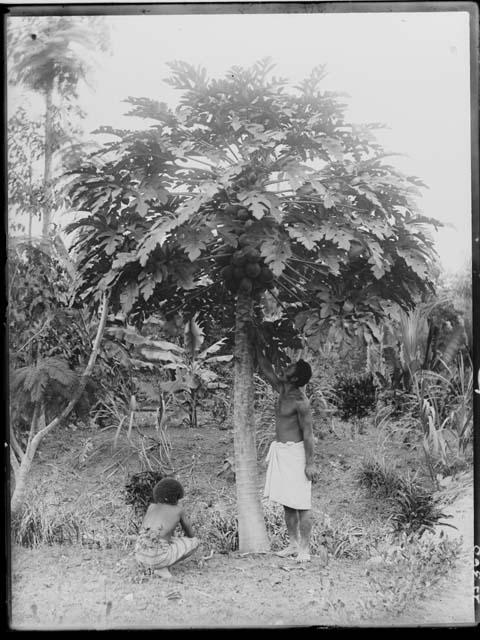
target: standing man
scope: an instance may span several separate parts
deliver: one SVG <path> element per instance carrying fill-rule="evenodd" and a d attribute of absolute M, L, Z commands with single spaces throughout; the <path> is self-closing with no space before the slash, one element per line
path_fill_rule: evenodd
<path fill-rule="evenodd" d="M 276 554 L 282 557 L 295 556 L 298 562 L 306 562 L 310 560 L 311 506 L 311 485 L 316 476 L 314 464 L 314 443 L 310 403 L 301 389 L 310 380 L 312 373 L 310 365 L 301 359 L 287 367 L 278 375 L 274 371 L 272 365 L 257 348 L 257 358 L 260 370 L 279 395 L 276 405 L 276 440 L 271 444 L 267 457 L 268 467 L 267 471 L 264 496 L 283 505 L 289 538 L 289 546 Z"/>

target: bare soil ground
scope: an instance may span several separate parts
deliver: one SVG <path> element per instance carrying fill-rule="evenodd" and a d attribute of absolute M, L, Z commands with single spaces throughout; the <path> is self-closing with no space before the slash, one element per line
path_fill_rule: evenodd
<path fill-rule="evenodd" d="M 337 553 L 325 567 L 317 556 L 305 567 L 272 554 L 242 555 L 238 552 L 220 553 L 206 540 L 194 556 L 172 568 L 170 579 L 139 574 L 132 556 L 132 509 L 125 504 L 121 493 L 128 475 L 141 469 L 137 453 L 122 435 L 117 450 L 112 449 L 113 431 L 87 428 L 72 432 L 69 444 L 59 447 L 53 438 L 44 444 L 32 477 L 32 490 L 40 491 L 51 508 L 72 514 L 92 529 L 91 543 L 40 545 L 30 549 L 13 544 L 11 554 L 11 627 L 15 629 L 109 629 L 293 626 L 362 626 L 473 625 L 473 492 L 471 471 L 462 474 L 444 490 L 443 499 L 457 529 L 446 529 L 446 534 L 461 537 L 463 549 L 455 567 L 397 612 L 385 609 L 369 578 L 369 563 L 376 552 L 365 543 L 362 554 Z M 348 527 L 359 542 L 377 528 L 381 531 L 388 515 L 388 503 L 371 497 L 355 483 L 355 473 L 364 456 L 381 451 L 402 470 L 419 468 L 419 455 L 391 439 L 387 442 L 372 427 L 352 438 L 348 427 L 338 424 L 334 434 L 324 425 L 318 435 L 316 460 L 321 474 L 313 493 L 313 512 L 316 519 L 328 516 L 337 528 Z M 198 430 L 170 429 L 172 460 L 186 489 L 187 503 L 195 515 L 201 512 L 205 521 L 212 512 L 234 512 L 235 482 L 219 474 L 225 459 L 233 456 L 233 433 L 204 422 Z M 258 483 L 261 492 L 265 470 L 260 463 Z M 95 542 L 102 533 L 104 544 Z M 141 437 L 134 429 L 134 439 Z"/>

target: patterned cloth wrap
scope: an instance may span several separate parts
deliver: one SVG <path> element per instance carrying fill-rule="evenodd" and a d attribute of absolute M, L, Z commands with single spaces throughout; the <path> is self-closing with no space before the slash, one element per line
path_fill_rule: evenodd
<path fill-rule="evenodd" d="M 191 538 L 185 537 L 172 537 L 169 541 L 163 538 L 159 529 L 143 528 L 140 532 L 135 545 L 135 559 L 142 565 L 151 569 L 159 569 L 171 566 L 195 550 L 199 545 L 199 541 L 196 537 Z"/>
<path fill-rule="evenodd" d="M 271 445 L 266 458 L 268 465 L 265 484 L 264 497 L 293 509 L 306 510 L 311 509 L 311 488 L 312 484 L 305 474 L 306 457 L 303 441 L 297 442 L 283 442 L 273 441 Z"/>

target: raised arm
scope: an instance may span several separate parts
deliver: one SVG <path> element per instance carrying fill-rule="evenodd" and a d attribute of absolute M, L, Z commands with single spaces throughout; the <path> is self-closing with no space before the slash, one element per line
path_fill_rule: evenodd
<path fill-rule="evenodd" d="M 265 378 L 272 386 L 275 390 L 280 391 L 281 387 L 281 382 L 276 374 L 273 369 L 271 362 L 265 357 L 257 347 L 256 352 L 258 365 L 261 372 Z"/>
<path fill-rule="evenodd" d="M 307 400 L 303 400 L 298 403 L 297 408 L 298 422 L 302 432 L 306 459 L 305 474 L 309 480 L 316 480 L 316 472 L 314 464 L 314 440 L 312 422 L 311 410 L 309 402 Z"/>

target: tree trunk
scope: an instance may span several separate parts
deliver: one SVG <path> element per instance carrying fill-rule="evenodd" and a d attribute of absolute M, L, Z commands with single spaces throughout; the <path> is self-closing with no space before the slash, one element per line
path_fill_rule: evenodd
<path fill-rule="evenodd" d="M 239 292 L 237 300 L 235 336 L 234 399 L 234 446 L 239 535 L 239 548 L 241 552 L 264 552 L 270 549 L 259 492 L 257 469 L 257 459 L 255 435 L 254 403 L 253 350 L 248 338 L 247 327 L 252 318 L 253 310 L 252 298 Z"/>
<path fill-rule="evenodd" d="M 44 202 L 42 226 L 42 240 L 47 241 L 49 236 L 51 216 L 51 180 L 52 166 L 53 144 L 53 123 L 52 119 L 53 93 L 53 84 L 47 88 L 45 95 L 46 112 L 45 113 L 45 147 L 44 170 Z"/>
<path fill-rule="evenodd" d="M 195 428 L 195 430 L 198 426 L 197 409 L 197 395 L 196 390 L 192 389 L 190 395 L 190 427 Z"/>
<path fill-rule="evenodd" d="M 32 244 L 32 227 L 33 213 L 30 209 L 28 215 L 28 244 Z"/>
<path fill-rule="evenodd" d="M 29 475 L 32 464 L 33 457 L 27 454 L 25 454 L 21 462 L 20 466 L 15 474 L 15 486 L 11 501 L 10 508 L 11 517 L 12 519 L 21 514 L 25 500 L 25 496 L 27 484 L 27 479 Z"/>

